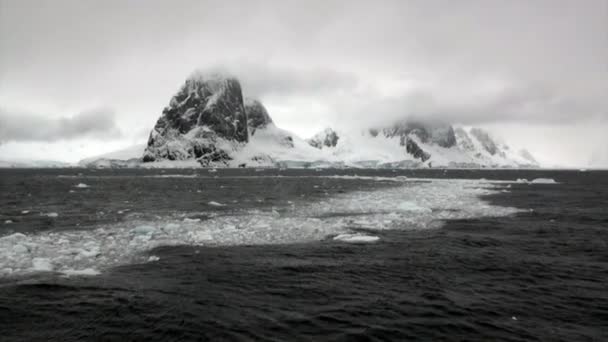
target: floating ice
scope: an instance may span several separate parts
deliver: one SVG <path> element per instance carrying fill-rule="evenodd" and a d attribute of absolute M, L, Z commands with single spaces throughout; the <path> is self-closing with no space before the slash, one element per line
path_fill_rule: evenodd
<path fill-rule="evenodd" d="M 207 203 L 209 204 L 207 205 L 219 207 L 224 206 L 226 205 L 215 201 L 211 201 Z"/>
<path fill-rule="evenodd" d="M 93 276 L 98 275 L 101 273 L 99 271 L 93 268 L 86 268 L 84 269 L 77 270 L 71 269 L 65 269 L 60 272 L 64 274 L 64 275 L 69 276 Z"/>
<path fill-rule="evenodd" d="M 520 178 L 516 180 L 516 183 L 528 183 L 530 182 L 526 179 L 524 178 Z"/>
<path fill-rule="evenodd" d="M 132 263 L 145 263 L 150 258 L 149 251 L 159 246 L 190 245 L 213 246 L 226 245 L 279 244 L 319 241 L 332 237 L 344 242 L 375 242 L 379 237 L 358 233 L 353 233 L 353 229 L 362 228 L 367 231 L 389 229 L 427 229 L 440 227 L 443 220 L 506 215 L 517 213 L 518 209 L 494 206 L 482 200 L 480 196 L 499 192 L 505 186 L 489 182 L 483 183 L 477 180 L 455 180 L 439 179 L 422 181 L 402 178 L 398 180 L 392 179 L 396 186 L 372 191 L 358 191 L 325 197 L 322 201 L 310 203 L 286 204 L 280 212 L 273 209 L 257 210 L 243 210 L 216 215 L 211 212 L 176 213 L 171 216 L 145 220 L 133 218 L 120 222 L 85 230 L 51 231 L 27 234 L 17 233 L 0 237 L 0 275 L 12 276 L 49 269 L 61 273 L 94 275 L 83 271 L 88 269 L 102 271 L 110 267 Z M 202 215 L 208 216 L 206 220 L 183 219 Z M 223 206 L 217 202 L 208 202 L 210 206 Z"/>
<path fill-rule="evenodd" d="M 47 213 L 42 213 L 41 215 L 49 217 L 54 218 L 58 217 L 58 213 L 54 212 L 51 212 Z"/>
<path fill-rule="evenodd" d="M 10 220 L 5 220 L 4 222 L 5 224 L 9 224 L 13 223 L 13 221 L 9 219 Z"/>
<path fill-rule="evenodd" d="M 156 228 L 152 226 L 148 225 L 143 225 L 135 227 L 132 231 L 132 233 L 138 235 L 150 235 L 155 233 L 156 232 Z"/>
<path fill-rule="evenodd" d="M 74 186 L 77 188 L 89 188 L 90 186 L 84 183 L 80 183 Z"/>
<path fill-rule="evenodd" d="M 345 234 L 340 234 L 334 237 L 333 240 L 336 240 L 351 243 L 366 243 L 377 242 L 379 239 L 379 237 L 360 234 L 355 234 L 343 233 Z"/>
<path fill-rule="evenodd" d="M 32 269 L 36 271 L 51 271 L 53 270 L 53 266 L 51 262 L 48 258 L 33 258 L 32 261 Z"/>
<path fill-rule="evenodd" d="M 405 201 L 401 203 L 400 203 L 398 207 L 399 210 L 404 211 L 423 212 L 428 213 L 432 212 L 432 210 L 428 208 L 420 206 L 415 202 L 411 201 Z"/>
<path fill-rule="evenodd" d="M 152 256 L 149 257 L 147 261 L 150 262 L 154 262 L 159 260 L 161 259 L 157 256 L 152 255 Z"/>
<path fill-rule="evenodd" d="M 146 176 L 144 177 L 155 178 L 196 178 L 197 176 L 197 174 L 165 174 L 161 175 L 152 175 Z"/>
<path fill-rule="evenodd" d="M 23 210 L 22 209 L 21 214 L 25 214 L 24 215 L 29 213 L 31 211 L 27 210 Z"/>
<path fill-rule="evenodd" d="M 537 179 L 533 179 L 530 183 L 535 184 L 557 184 L 557 183 L 554 179 L 548 178 L 535 178 Z"/>

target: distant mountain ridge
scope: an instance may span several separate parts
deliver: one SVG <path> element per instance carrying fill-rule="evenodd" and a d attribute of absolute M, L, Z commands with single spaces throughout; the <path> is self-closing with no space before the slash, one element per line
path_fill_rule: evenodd
<path fill-rule="evenodd" d="M 236 77 L 224 74 L 195 72 L 189 77 L 163 110 L 161 115 L 151 132 L 143 154 L 136 159 L 128 158 L 130 163 L 121 165 L 119 159 L 87 160 L 85 165 L 114 167 L 125 166 L 155 167 L 178 165 L 213 167 L 260 167 L 265 166 L 288 167 L 539 167 L 536 161 L 528 151 L 514 152 L 506 145 L 498 142 L 482 129 L 439 123 L 425 123 L 418 121 L 402 120 L 386 127 L 371 128 L 361 132 L 346 131 L 339 127 L 325 129 L 308 140 L 303 140 L 276 126 L 267 110 L 260 101 L 243 96 L 240 83 Z"/>

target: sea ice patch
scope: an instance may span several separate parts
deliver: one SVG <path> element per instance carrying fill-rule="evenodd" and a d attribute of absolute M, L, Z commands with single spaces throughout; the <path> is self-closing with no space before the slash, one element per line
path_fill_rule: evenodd
<path fill-rule="evenodd" d="M 282 244 L 319 241 L 329 238 L 348 243 L 368 243 L 378 241 L 378 237 L 368 231 L 388 229 L 431 229 L 439 227 L 444 220 L 507 215 L 517 212 L 517 209 L 495 206 L 481 200 L 480 196 L 499 192 L 503 185 L 475 180 L 461 180 L 439 179 L 422 181 L 414 179 L 391 179 L 396 183 L 394 187 L 370 191 L 357 191 L 324 197 L 321 201 L 309 203 L 286 203 L 279 213 L 275 208 L 241 210 L 220 215 L 210 212 L 177 213 L 171 216 L 148 220 L 133 218 L 120 222 L 85 230 L 51 231 L 26 234 L 17 233 L 0 237 L 0 270 L 3 277 L 50 270 L 68 275 L 93 275 L 110 267 L 132 263 L 146 263 L 150 258 L 149 251 L 159 246 L 190 245 L 210 246 L 239 245 Z M 210 201 L 209 206 L 223 206 L 220 202 Z M 365 229 L 366 233 L 353 233 L 353 229 Z M 205 215 L 205 220 L 190 219 Z"/>
<path fill-rule="evenodd" d="M 78 183 L 78 184 L 74 186 L 77 188 L 89 188 L 90 186 L 84 183 Z"/>

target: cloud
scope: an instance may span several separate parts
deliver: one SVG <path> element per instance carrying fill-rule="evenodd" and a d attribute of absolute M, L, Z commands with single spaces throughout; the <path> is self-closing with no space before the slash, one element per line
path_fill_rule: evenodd
<path fill-rule="evenodd" d="M 171 97 L 192 70 L 221 64 L 240 78 L 245 95 L 261 98 L 278 124 L 303 136 L 327 124 L 346 128 L 375 123 L 384 123 L 407 116 L 477 125 L 507 123 L 545 127 L 607 120 L 608 58 L 608 2 L 604 0 L 470 1 L 381 0 L 377 2 L 329 0 L 276 0 L 215 2 L 208 0 L 145 1 L 93 1 L 59 0 L 49 2 L 29 0 L 0 1 L 0 103 L 15 108 L 36 98 L 36 108 L 84 108 L 90 103 L 106 103 L 127 115 L 116 118 L 124 132 L 131 133 L 133 128 L 150 129 Z M 556 137 L 550 145 L 562 150 L 586 136 L 586 130 Z M 581 152 L 572 152 L 567 158 L 574 158 Z M 519 129 L 510 134 L 521 136 Z"/>
<path fill-rule="evenodd" d="M 71 117 L 61 117 L 57 118 L 46 115 L 36 114 L 18 111 L 11 111 L 0 107 L 0 142 L 7 142 L 11 141 L 22 142 L 51 142 L 63 140 L 69 140 L 88 137 L 101 139 L 116 138 L 121 137 L 121 132 L 114 119 L 114 111 L 103 108 L 99 108 L 81 112 Z"/>

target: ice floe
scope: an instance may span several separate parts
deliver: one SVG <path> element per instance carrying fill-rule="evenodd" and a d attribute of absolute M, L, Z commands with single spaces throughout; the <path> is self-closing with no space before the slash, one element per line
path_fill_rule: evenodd
<path fill-rule="evenodd" d="M 74 186 L 77 188 L 89 188 L 90 186 L 84 183 L 78 183 L 78 184 Z"/>
<path fill-rule="evenodd" d="M 535 178 L 537 179 L 533 179 L 530 183 L 535 184 L 557 184 L 557 183 L 554 179 L 548 178 Z"/>
<path fill-rule="evenodd" d="M 279 212 L 276 208 L 258 209 L 236 209 L 227 207 L 220 215 L 216 211 L 179 213 L 150 220 L 127 217 L 124 221 L 86 229 L 50 231 L 26 234 L 16 233 L 0 237 L 0 273 L 3 277 L 43 271 L 51 271 L 71 275 L 93 275 L 110 267 L 132 263 L 144 263 L 152 260 L 149 251 L 160 246 L 187 245 L 213 246 L 299 243 L 325 240 L 330 237 L 335 242 L 366 243 L 378 241 L 378 237 L 369 231 L 389 229 L 430 229 L 440 227 L 445 220 L 507 215 L 517 212 L 517 209 L 492 205 L 482 200 L 481 196 L 499 192 L 505 186 L 477 180 L 461 180 L 439 179 L 424 181 L 402 178 L 396 181 L 395 186 L 371 191 L 357 191 L 328 196 L 317 202 L 286 203 Z M 220 202 L 211 201 L 208 206 L 224 206 Z M 204 214 L 205 220 L 196 219 Z"/>
<path fill-rule="evenodd" d="M 379 239 L 379 237 L 360 234 L 355 234 L 343 233 L 345 234 L 340 234 L 334 237 L 333 240 L 336 240 L 351 243 L 368 243 L 377 242 Z"/>

